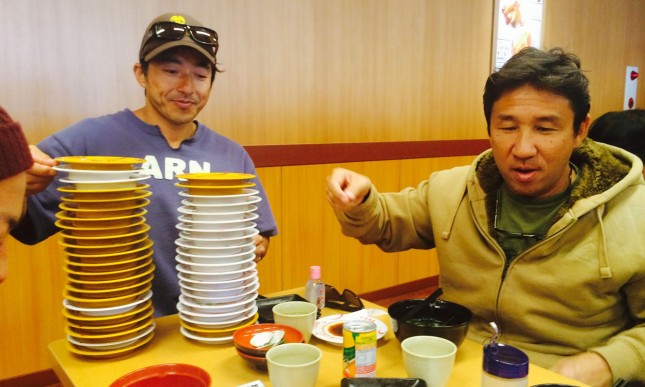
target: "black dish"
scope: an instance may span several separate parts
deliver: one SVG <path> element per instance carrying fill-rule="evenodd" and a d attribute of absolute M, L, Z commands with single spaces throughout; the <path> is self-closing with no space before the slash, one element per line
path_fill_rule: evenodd
<path fill-rule="evenodd" d="M 281 296 L 277 297 L 265 298 L 261 296 L 256 299 L 256 304 L 258 308 L 259 317 L 258 322 L 261 323 L 274 323 L 272 308 L 277 304 L 289 301 L 307 301 L 299 295 L 295 294 L 291 294 L 289 295 Z"/>
<path fill-rule="evenodd" d="M 413 378 L 345 378 L 341 380 L 341 387 L 426 387 L 427 385 L 423 379 Z"/>
<path fill-rule="evenodd" d="M 407 321 L 400 321 L 399 319 L 416 306 L 423 299 L 411 299 L 397 302 L 393 304 L 388 308 L 388 312 L 392 320 L 394 334 L 400 342 L 409 337 L 422 335 L 442 337 L 451 341 L 458 346 L 462 343 L 466 336 L 470 322 L 472 318 L 472 312 L 467 308 L 463 306 L 449 301 L 439 300 L 435 302 L 433 307 L 429 306 L 418 313 L 415 317 Z"/>

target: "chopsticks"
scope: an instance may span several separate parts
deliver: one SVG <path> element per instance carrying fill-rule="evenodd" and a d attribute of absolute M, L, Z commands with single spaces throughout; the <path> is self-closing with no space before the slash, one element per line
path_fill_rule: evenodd
<path fill-rule="evenodd" d="M 627 382 L 622 379 L 618 379 L 612 386 L 613 387 L 625 387 L 627 384 Z"/>

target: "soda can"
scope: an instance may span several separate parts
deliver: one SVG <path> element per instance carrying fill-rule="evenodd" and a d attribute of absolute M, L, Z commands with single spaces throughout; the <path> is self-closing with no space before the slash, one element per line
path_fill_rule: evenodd
<path fill-rule="evenodd" d="M 343 323 L 343 377 L 350 378 L 367 378 L 376 377 L 376 359 L 377 337 L 377 328 L 374 322 L 366 320 L 351 320 Z"/>

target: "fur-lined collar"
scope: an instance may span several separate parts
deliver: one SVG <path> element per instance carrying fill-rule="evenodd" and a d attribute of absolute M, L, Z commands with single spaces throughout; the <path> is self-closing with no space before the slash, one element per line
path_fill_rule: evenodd
<path fill-rule="evenodd" d="M 575 149 L 570 160 L 579 168 L 578 182 L 572 191 L 569 199 L 561 208 L 551 224 L 553 224 L 565 214 L 573 205 L 578 200 L 601 193 L 610 188 L 625 177 L 630 170 L 632 164 L 629 160 L 621 158 L 616 154 L 589 139 L 585 139 L 579 147 Z M 501 175 L 494 161 L 492 151 L 483 156 L 477 165 L 476 170 L 477 178 L 486 195 L 486 207 L 488 215 L 495 212 L 497 190 L 503 182 Z M 493 218 L 489 215 L 489 230 L 495 235 L 492 225 Z"/>

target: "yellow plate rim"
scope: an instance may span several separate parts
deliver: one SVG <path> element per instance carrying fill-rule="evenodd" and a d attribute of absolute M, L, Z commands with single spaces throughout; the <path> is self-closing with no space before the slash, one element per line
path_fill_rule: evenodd
<path fill-rule="evenodd" d="M 74 165 L 72 164 L 87 165 L 118 165 L 137 164 L 141 164 L 145 162 L 145 159 L 131 157 L 125 156 L 61 156 L 54 159 L 60 163 Z"/>
<path fill-rule="evenodd" d="M 142 346 L 150 341 L 154 336 L 154 329 L 149 335 L 143 338 L 139 341 L 134 343 L 130 346 L 106 351 L 88 351 L 79 349 L 73 346 L 70 342 L 66 340 L 66 345 L 68 350 L 73 353 L 89 357 L 102 357 L 112 355 L 116 355 L 122 353 L 126 353 L 136 349 Z"/>
<path fill-rule="evenodd" d="M 154 267 L 151 267 L 142 272 L 137 274 L 130 277 L 121 278 L 112 280 L 106 280 L 92 281 L 70 278 L 66 279 L 70 282 L 87 285 L 109 285 L 116 282 L 122 282 L 135 280 L 139 278 L 147 276 L 152 274 L 154 270 Z"/>
<path fill-rule="evenodd" d="M 63 222 L 69 221 L 65 219 L 58 219 L 55 223 L 56 226 L 62 229 L 70 230 L 83 231 L 109 230 L 114 229 L 126 228 L 130 227 L 139 226 L 145 223 L 148 220 L 144 217 L 140 215 L 141 219 L 134 223 L 126 225 L 111 226 L 107 226 L 99 228 L 95 227 L 79 227 L 68 225 L 63 224 Z M 79 218 L 74 218 L 74 222 Z"/>
<path fill-rule="evenodd" d="M 140 208 L 133 214 L 127 215 L 114 217 L 102 218 L 88 218 L 70 217 L 64 214 L 71 211 L 61 211 L 56 214 L 57 218 L 59 219 L 73 221 L 84 221 L 93 222 L 104 221 L 121 220 L 140 216 L 144 216 L 148 211 L 144 208 Z"/>
<path fill-rule="evenodd" d="M 139 251 L 144 250 L 153 246 L 153 240 L 147 239 L 142 242 L 145 242 L 145 245 L 132 250 L 128 250 L 120 252 L 111 253 L 94 255 L 88 254 L 80 254 L 68 251 L 65 248 L 65 254 L 76 257 L 83 258 L 95 258 L 99 256 L 102 257 L 111 257 L 119 255 L 124 255 L 128 253 L 138 252 Z"/>
<path fill-rule="evenodd" d="M 64 211 L 75 212 L 94 213 L 99 212 L 122 211 L 141 208 L 146 206 L 150 204 L 150 199 L 137 199 L 142 201 L 136 204 L 125 207 L 107 208 L 80 208 L 70 207 L 67 202 L 60 203 L 59 208 Z"/>
<path fill-rule="evenodd" d="M 101 321 L 114 319 L 118 319 L 136 314 L 141 312 L 149 308 L 152 308 L 152 300 L 148 299 L 143 303 L 133 309 L 123 313 L 113 315 L 99 316 L 73 315 L 75 314 L 70 313 L 70 310 L 64 307 L 62 313 L 64 317 L 84 321 Z"/>
<path fill-rule="evenodd" d="M 64 296 L 68 301 L 81 302 L 89 304 L 96 304 L 108 302 L 118 301 L 136 296 L 142 295 L 151 290 L 152 285 L 151 283 L 146 285 L 146 287 L 136 292 L 135 292 L 121 296 L 114 297 L 101 299 L 93 299 L 81 298 L 69 295 L 67 292 L 64 292 Z"/>
<path fill-rule="evenodd" d="M 245 180 L 255 178 L 256 176 L 252 174 L 235 172 L 204 172 L 200 173 L 190 173 L 178 174 L 176 178 L 184 180 L 213 181 L 238 180 Z"/>
<path fill-rule="evenodd" d="M 114 193 L 132 191 L 144 190 L 150 187 L 150 185 L 146 183 L 140 183 L 133 187 L 127 187 L 114 189 L 92 190 L 79 190 L 73 185 L 68 185 L 56 188 L 59 192 L 70 193 Z"/>
<path fill-rule="evenodd" d="M 110 199 L 80 199 L 68 196 L 63 196 L 60 198 L 62 202 L 71 203 L 103 203 L 110 202 L 108 203 L 123 201 L 144 199 L 152 195 L 151 191 L 144 190 L 140 190 L 140 192 L 134 192 L 138 196 L 126 197 L 122 197 Z"/>
<path fill-rule="evenodd" d="M 114 239 L 118 238 L 131 236 L 146 232 L 150 230 L 151 226 L 146 223 L 142 223 L 131 227 L 136 227 L 137 230 L 122 234 L 111 235 L 91 236 L 80 236 L 68 234 L 67 235 L 66 230 L 61 231 L 60 235 L 64 238 L 76 239 L 83 240 L 110 239 Z M 93 228 L 89 230 L 94 230 Z M 126 226 L 124 227 L 128 227 L 130 226 Z"/>
<path fill-rule="evenodd" d="M 196 185 L 190 185 L 179 183 L 175 183 L 175 186 L 182 188 L 190 189 L 203 190 L 223 190 L 232 189 L 249 188 L 257 185 L 254 183 L 248 183 L 237 185 L 229 185 L 225 186 L 221 185 L 214 186 L 202 185 L 204 186 Z"/>
<path fill-rule="evenodd" d="M 146 310 L 145 309 L 141 310 L 142 316 L 138 317 L 135 319 L 122 322 L 116 324 L 108 325 L 98 325 L 80 326 L 75 322 L 67 320 L 68 326 L 78 329 L 96 330 L 105 329 L 111 329 L 118 328 L 122 326 L 127 326 L 127 325 L 139 322 L 151 316 L 155 309 L 151 307 Z"/>

